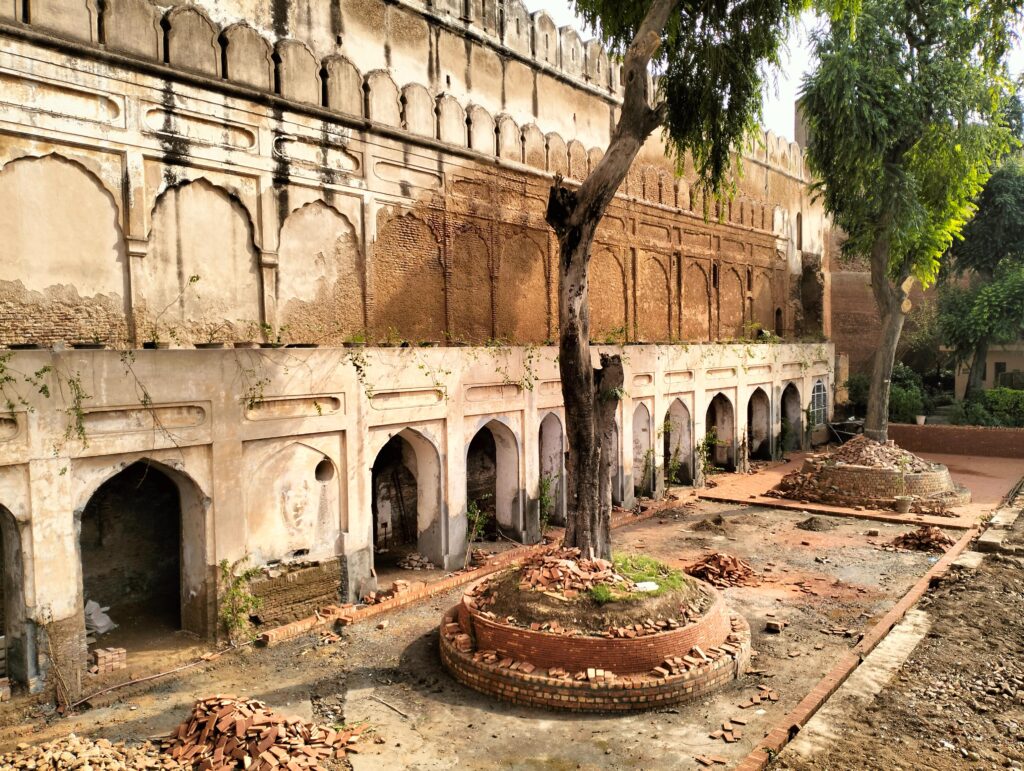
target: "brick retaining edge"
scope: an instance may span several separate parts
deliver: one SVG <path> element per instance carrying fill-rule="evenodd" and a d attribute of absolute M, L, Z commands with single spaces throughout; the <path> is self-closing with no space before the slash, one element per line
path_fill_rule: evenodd
<path fill-rule="evenodd" d="M 457 574 L 428 584 L 423 588 L 408 591 L 377 604 L 358 608 L 335 605 L 327 606 L 312 616 L 274 628 L 260 634 L 257 639 L 260 645 L 272 646 L 334 624 L 338 622 L 348 625 L 374 618 L 378 616 L 433 597 L 492 574 L 528 557 L 550 548 L 551 544 L 536 544 L 516 548 L 495 556 L 483 567 Z M 648 508 L 637 515 L 631 511 L 613 512 L 610 524 L 611 530 L 656 517 L 667 509 L 675 508 L 682 503 L 674 498 L 648 503 Z M 551 536 L 554 544 L 558 544 L 562 537 L 562 530 L 553 530 Z"/>
<path fill-rule="evenodd" d="M 739 614 L 730 614 L 730 629 L 740 640 L 731 646 L 740 649 L 735 654 L 708 648 L 715 658 L 684 673 L 659 678 L 647 673 L 620 676 L 611 681 L 581 681 L 549 677 L 546 670 L 525 672 L 474 660 L 473 651 L 459 650 L 456 639 L 467 635 L 444 631 L 450 626 L 458 629 L 457 619 L 462 605 L 457 605 L 445 615 L 439 642 L 442 663 L 454 678 L 471 689 L 506 702 L 527 706 L 575 712 L 610 713 L 651 709 L 696 699 L 730 682 L 745 670 L 750 658 L 751 636 L 749 625 Z M 625 642 L 641 645 L 648 638 L 640 637 Z M 562 645 L 570 645 L 574 638 L 561 638 Z M 581 661 L 577 668 L 583 671 L 589 667 Z M 679 650 L 674 655 L 687 655 L 690 650 Z"/>
<path fill-rule="evenodd" d="M 765 737 L 734 769 L 734 771 L 763 771 L 858 667 L 864 659 L 886 636 L 927 591 L 933 582 L 944 574 L 978 533 L 978 528 L 974 527 L 964 534 L 946 553 L 851 650 L 843 654 L 839 661 L 816 685 Z"/>

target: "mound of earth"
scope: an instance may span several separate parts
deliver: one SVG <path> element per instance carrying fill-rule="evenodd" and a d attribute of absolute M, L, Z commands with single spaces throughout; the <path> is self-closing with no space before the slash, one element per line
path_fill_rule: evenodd
<path fill-rule="evenodd" d="M 479 585 L 474 592 L 476 607 L 496 620 L 523 627 L 573 631 L 586 635 L 608 635 L 614 630 L 650 621 L 670 620 L 679 626 L 701 617 L 712 604 L 712 597 L 699 583 L 688 579 L 683 573 L 644 557 L 619 557 L 614 564 L 604 560 L 579 559 L 579 551 L 564 549 L 532 558 L 520 567 L 503 573 Z M 657 584 L 656 590 L 644 585 L 648 582 Z"/>
<path fill-rule="evenodd" d="M 692 526 L 692 531 L 706 532 L 723 535 L 726 533 L 725 520 L 721 515 L 715 515 L 714 517 L 701 520 Z"/>
<path fill-rule="evenodd" d="M 814 532 L 826 532 L 834 529 L 835 525 L 832 521 L 816 516 L 812 516 L 796 524 L 795 527 L 805 531 Z"/>
<path fill-rule="evenodd" d="M 875 441 L 860 434 L 839 447 L 823 459 L 828 463 L 842 463 L 883 469 L 902 470 L 906 473 L 916 473 L 930 470 L 933 465 L 910 452 L 897 447 L 892 440 L 882 443 Z"/>

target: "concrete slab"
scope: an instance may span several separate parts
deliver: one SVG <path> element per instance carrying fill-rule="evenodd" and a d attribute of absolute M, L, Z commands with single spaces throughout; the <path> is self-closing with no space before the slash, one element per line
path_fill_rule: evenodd
<path fill-rule="evenodd" d="M 840 737 L 847 716 L 853 709 L 870 703 L 892 679 L 902 665 L 931 628 L 931 622 L 926 612 L 912 609 L 905 617 L 875 649 L 828 702 L 806 725 L 782 753 L 783 757 L 794 754 L 807 761 Z"/>

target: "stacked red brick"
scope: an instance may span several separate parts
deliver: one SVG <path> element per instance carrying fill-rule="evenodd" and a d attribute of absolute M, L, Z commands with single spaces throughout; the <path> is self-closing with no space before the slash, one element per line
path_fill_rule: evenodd
<path fill-rule="evenodd" d="M 267 708 L 263 702 L 252 700 L 244 701 L 231 696 L 217 696 L 196 703 L 191 716 L 179 726 L 176 732 L 162 742 L 163 750 L 175 760 L 192 764 L 199 771 L 218 771 L 222 769 L 249 769 L 253 771 L 324 769 L 322 762 L 346 757 L 350 744 L 359 736 L 359 730 L 338 730 L 317 726 L 298 717 L 287 717 Z"/>
<path fill-rule="evenodd" d="M 101 675 L 109 673 L 114 671 L 126 669 L 127 665 L 127 651 L 123 648 L 97 648 L 92 653 L 94 659 L 89 671 L 93 674 Z"/>

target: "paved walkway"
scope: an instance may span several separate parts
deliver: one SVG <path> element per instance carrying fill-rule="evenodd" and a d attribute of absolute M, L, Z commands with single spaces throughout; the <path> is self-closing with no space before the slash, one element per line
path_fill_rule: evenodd
<path fill-rule="evenodd" d="M 954 455 L 934 453 L 919 453 L 922 458 L 948 466 L 954 480 L 966 486 L 972 493 L 972 504 L 952 508 L 957 517 L 937 517 L 914 514 L 900 515 L 890 510 L 865 507 L 848 507 L 819 503 L 809 503 L 769 497 L 764 494 L 777 484 L 784 475 L 799 468 L 808 453 L 791 454 L 789 462 L 770 465 L 755 474 L 725 474 L 714 477 L 717 486 L 700 491 L 699 495 L 702 499 L 741 504 L 756 504 L 771 507 L 908 524 L 926 524 L 953 529 L 967 529 L 973 526 L 1002 499 L 1019 480 L 1024 469 L 1019 459 Z"/>

